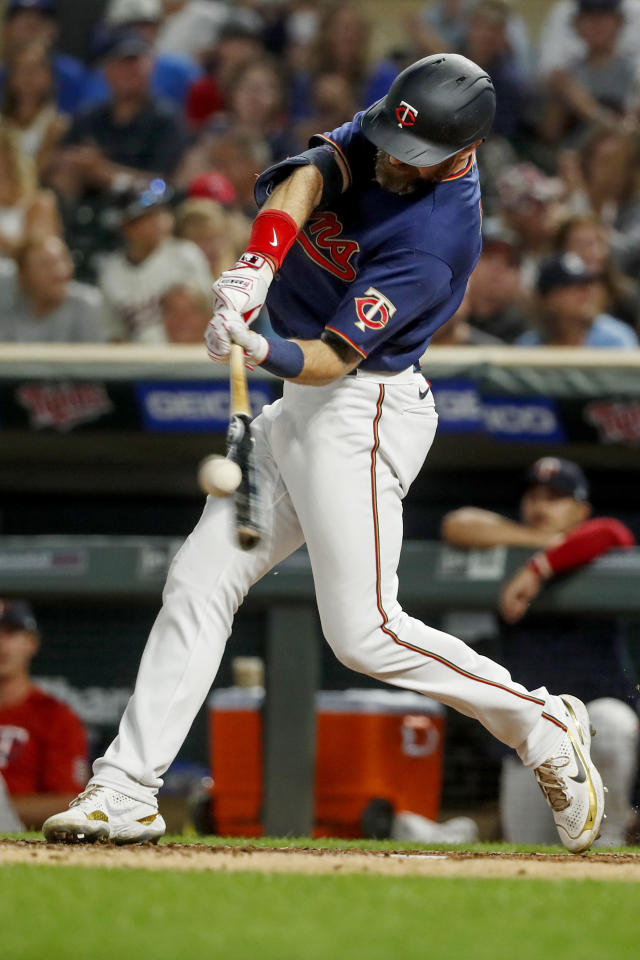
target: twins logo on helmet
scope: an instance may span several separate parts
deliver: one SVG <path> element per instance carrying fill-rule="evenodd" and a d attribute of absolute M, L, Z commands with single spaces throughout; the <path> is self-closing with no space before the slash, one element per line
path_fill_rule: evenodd
<path fill-rule="evenodd" d="M 397 108 L 395 112 L 399 127 L 410 127 L 414 126 L 418 116 L 419 111 L 404 100 L 402 100 Z"/>
<path fill-rule="evenodd" d="M 393 316 L 397 309 L 394 304 L 374 287 L 369 287 L 365 292 L 365 296 L 354 298 L 358 319 L 355 324 L 363 333 L 366 328 L 377 330 L 383 328 Z"/>

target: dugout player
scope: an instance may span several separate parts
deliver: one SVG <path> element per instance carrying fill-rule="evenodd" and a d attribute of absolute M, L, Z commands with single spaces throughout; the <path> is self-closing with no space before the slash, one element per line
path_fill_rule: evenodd
<path fill-rule="evenodd" d="M 31 606 L 24 600 L 0 600 L 0 775 L 4 782 L 5 791 L 4 804 L 9 800 L 15 814 L 12 829 L 20 822 L 27 828 L 40 829 L 44 820 L 63 805 L 71 800 L 83 784 L 87 768 L 87 739 L 83 725 L 69 707 L 36 687 L 30 679 L 30 664 L 39 647 L 39 632 Z"/>
<path fill-rule="evenodd" d="M 496 98 L 489 75 L 460 55 L 442 54 L 421 59 L 397 76 L 386 97 L 335 131 L 312 137 L 309 151 L 271 167 L 257 180 L 256 195 L 260 207 L 244 257 L 214 285 L 214 313 L 206 339 L 213 360 L 227 361 L 231 340 L 243 346 L 248 360 L 285 380 L 283 399 L 265 408 L 254 424 L 266 533 L 257 549 L 245 554 L 236 545 L 232 502 L 209 498 L 200 521 L 172 564 L 160 612 L 144 653 L 134 695 L 125 711 L 116 740 L 96 763 L 87 791 L 43 826 L 48 840 L 111 838 L 118 842 L 157 839 L 164 831 L 155 795 L 215 677 L 236 612 L 250 586 L 306 541 L 324 635 L 343 664 L 396 686 L 422 692 L 479 720 L 533 771 L 550 803 L 562 842 L 573 852 L 587 850 L 597 835 L 604 805 L 602 781 L 590 758 L 589 720 L 584 705 L 574 697 L 553 695 L 543 686 L 531 692 L 512 679 L 506 669 L 478 655 L 459 640 L 406 615 L 398 603 L 396 573 L 402 539 L 402 500 L 422 465 L 435 433 L 437 417 L 429 385 L 416 366 L 433 334 L 458 308 L 481 249 L 481 209 L 475 150 L 491 130 Z M 266 300 L 279 340 L 267 339 L 249 328 Z"/>
<path fill-rule="evenodd" d="M 567 682 L 588 707 L 590 718 L 598 733 L 593 745 L 593 756 L 608 785 L 607 817 L 602 826 L 601 844 L 622 845 L 632 814 L 631 801 L 637 767 L 640 735 L 634 672 L 621 625 L 612 617 L 584 618 L 535 613 L 528 608 L 547 583 L 558 575 L 584 566 L 610 550 L 634 546 L 633 533 L 617 519 L 605 517 L 592 518 L 587 479 L 578 464 L 564 459 L 544 456 L 527 470 L 527 486 L 521 499 L 519 521 L 485 510 L 466 506 L 444 516 L 442 530 L 445 540 L 461 548 L 486 548 L 500 545 L 529 547 L 537 552 L 504 584 L 499 605 L 502 618 L 500 661 L 528 686 L 536 686 L 536 678 L 543 678 L 555 688 L 563 689 Z M 500 798 L 503 837 L 512 843 L 553 843 L 554 830 L 549 812 L 518 761 L 510 755 L 503 762 Z"/>

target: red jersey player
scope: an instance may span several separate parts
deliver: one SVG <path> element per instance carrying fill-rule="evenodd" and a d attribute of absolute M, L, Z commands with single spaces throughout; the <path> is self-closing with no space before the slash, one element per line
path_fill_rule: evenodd
<path fill-rule="evenodd" d="M 23 600 L 0 600 L 0 772 L 12 805 L 19 820 L 28 828 L 39 828 L 50 814 L 69 802 L 83 785 L 87 768 L 87 740 L 85 731 L 79 719 L 66 705 L 40 690 L 30 681 L 30 664 L 39 646 L 39 631 L 30 605 Z"/>

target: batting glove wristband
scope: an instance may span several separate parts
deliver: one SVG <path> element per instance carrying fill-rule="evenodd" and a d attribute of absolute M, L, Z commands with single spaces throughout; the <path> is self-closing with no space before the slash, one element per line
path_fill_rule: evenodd
<path fill-rule="evenodd" d="M 239 314 L 245 323 L 250 324 L 256 319 L 265 302 L 269 287 L 274 275 L 273 267 L 267 258 L 258 253 L 245 252 L 233 268 L 222 273 L 213 286 L 214 299 L 213 308 L 214 315 L 227 311 Z"/>

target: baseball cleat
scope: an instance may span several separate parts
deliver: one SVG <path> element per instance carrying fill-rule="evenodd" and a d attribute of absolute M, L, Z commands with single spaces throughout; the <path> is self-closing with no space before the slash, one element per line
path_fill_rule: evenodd
<path fill-rule="evenodd" d="M 43 825 L 42 830 L 47 842 L 90 843 L 100 840 L 110 840 L 118 844 L 157 842 L 167 829 L 164 820 L 153 805 L 140 802 L 112 789 L 97 785 L 89 787 L 72 801 L 67 810 L 49 817 Z"/>
<path fill-rule="evenodd" d="M 585 705 L 576 697 L 563 694 L 561 698 L 566 710 L 563 720 L 567 728 L 556 754 L 534 770 L 538 784 L 551 808 L 561 842 L 570 852 L 579 853 L 588 850 L 597 838 L 604 813 L 604 790 L 601 777 L 590 757 L 591 731 L 588 714 Z"/>

